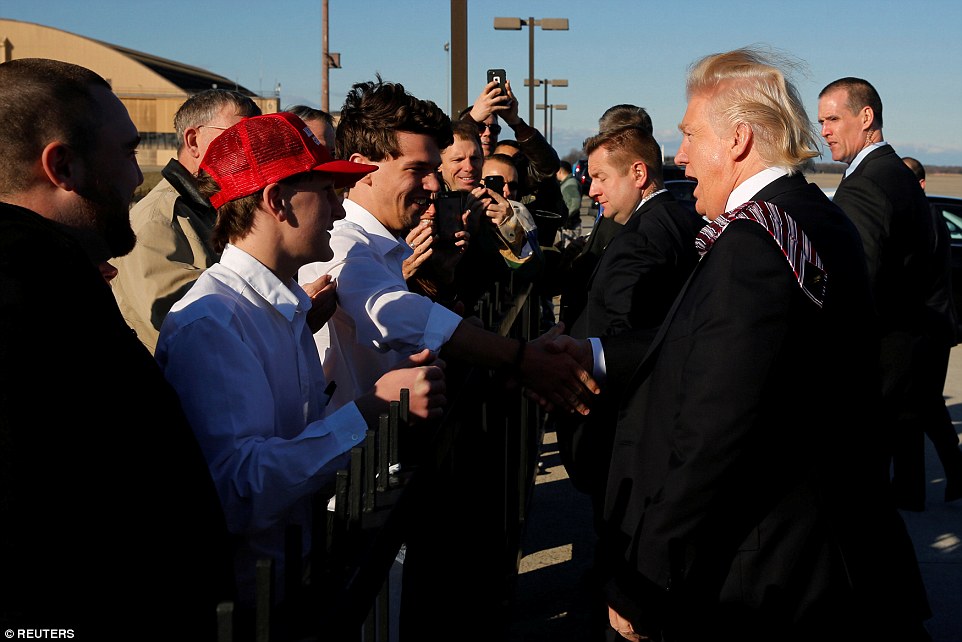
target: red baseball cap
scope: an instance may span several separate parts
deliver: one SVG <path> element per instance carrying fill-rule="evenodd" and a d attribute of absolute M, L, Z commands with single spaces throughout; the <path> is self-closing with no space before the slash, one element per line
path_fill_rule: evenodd
<path fill-rule="evenodd" d="M 286 112 L 279 112 L 244 119 L 227 129 L 211 143 L 200 165 L 214 180 L 221 189 L 209 198 L 215 209 L 229 201 L 256 193 L 268 185 L 298 174 L 314 171 L 332 175 L 335 181 L 335 187 L 348 187 L 367 174 L 376 170 L 376 166 L 333 159 L 329 151 L 298 116 Z"/>

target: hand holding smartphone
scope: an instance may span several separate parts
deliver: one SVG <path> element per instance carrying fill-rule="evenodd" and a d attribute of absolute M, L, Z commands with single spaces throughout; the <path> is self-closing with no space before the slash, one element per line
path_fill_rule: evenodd
<path fill-rule="evenodd" d="M 506 95 L 505 83 L 506 79 L 506 73 L 504 69 L 487 69 L 487 81 L 489 85 L 492 82 L 497 82 L 501 95 Z"/>
<path fill-rule="evenodd" d="M 485 176 L 482 180 L 484 187 L 503 197 L 504 195 L 504 190 L 505 182 L 504 177 L 496 175 L 492 175 L 488 176 Z"/>
<path fill-rule="evenodd" d="M 455 234 L 464 229 L 463 220 L 464 206 L 462 193 L 458 191 L 439 192 L 435 199 L 435 227 L 438 241 L 444 245 L 453 245 L 456 241 Z"/>

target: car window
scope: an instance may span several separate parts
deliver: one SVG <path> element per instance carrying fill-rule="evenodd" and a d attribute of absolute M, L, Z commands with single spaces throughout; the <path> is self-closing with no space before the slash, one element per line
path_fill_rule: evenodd
<path fill-rule="evenodd" d="M 939 203 L 933 203 L 932 206 L 940 210 L 948 228 L 952 241 L 962 241 L 962 202 L 958 205 Z"/>

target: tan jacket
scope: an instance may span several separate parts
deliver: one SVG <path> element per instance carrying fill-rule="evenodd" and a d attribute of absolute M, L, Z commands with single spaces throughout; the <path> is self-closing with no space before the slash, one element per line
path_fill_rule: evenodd
<path fill-rule="evenodd" d="M 110 283 L 123 316 L 153 355 L 163 321 L 170 309 L 187 291 L 204 270 L 219 259 L 209 244 L 215 216 L 214 210 L 197 192 L 192 178 L 179 162 L 173 160 L 161 171 L 164 177 L 131 211 L 131 223 L 138 240 L 134 250 L 126 256 L 110 261 L 120 272 Z"/>

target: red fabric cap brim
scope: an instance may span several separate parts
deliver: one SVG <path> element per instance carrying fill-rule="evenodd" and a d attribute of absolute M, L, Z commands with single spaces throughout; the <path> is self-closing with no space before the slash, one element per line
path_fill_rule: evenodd
<path fill-rule="evenodd" d="M 320 172 L 331 175 L 334 179 L 335 187 L 339 188 L 352 185 L 368 174 L 378 169 L 377 166 L 353 162 L 344 160 L 332 160 L 315 166 L 312 171 Z"/>

